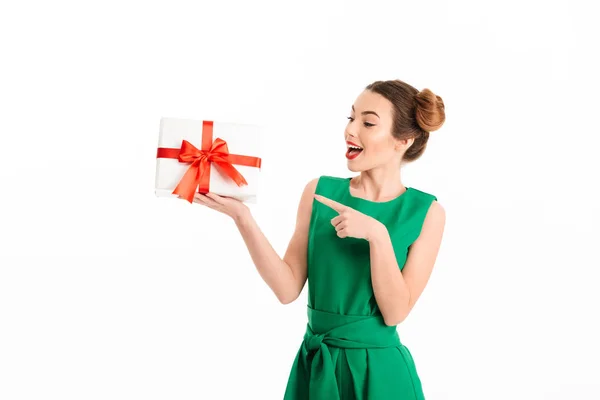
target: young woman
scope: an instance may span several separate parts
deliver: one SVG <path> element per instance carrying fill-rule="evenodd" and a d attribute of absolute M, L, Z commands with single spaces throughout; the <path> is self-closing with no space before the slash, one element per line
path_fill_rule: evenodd
<path fill-rule="evenodd" d="M 425 149 L 431 131 L 439 129 L 445 120 L 444 102 L 428 88 L 420 91 L 400 80 L 374 82 L 367 86 L 354 103 L 344 135 L 349 170 L 360 174 L 351 178 L 323 176 L 308 182 L 300 199 L 295 231 L 283 259 L 278 256 L 244 204 L 236 200 L 211 194 L 196 194 L 194 201 L 229 215 L 237 225 L 259 274 L 284 305 L 298 298 L 308 278 L 308 321 L 304 338 L 292 366 L 284 400 L 351 400 L 424 399 L 420 378 L 409 350 L 400 341 L 396 328 L 408 315 L 426 286 L 438 254 L 445 223 L 445 212 L 435 196 L 402 183 L 400 165 L 418 159 Z"/>

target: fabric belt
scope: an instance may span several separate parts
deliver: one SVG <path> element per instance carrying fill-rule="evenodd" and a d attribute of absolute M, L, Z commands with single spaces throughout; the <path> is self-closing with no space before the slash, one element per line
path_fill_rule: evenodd
<path fill-rule="evenodd" d="M 308 320 L 303 343 L 300 350 L 300 355 L 304 358 L 309 369 L 309 399 L 335 400 L 340 398 L 332 357 L 328 346 L 346 349 L 357 349 L 384 348 L 400 346 L 401 343 L 395 326 L 386 326 L 381 315 L 365 316 L 344 315 L 316 310 L 307 306 Z"/>

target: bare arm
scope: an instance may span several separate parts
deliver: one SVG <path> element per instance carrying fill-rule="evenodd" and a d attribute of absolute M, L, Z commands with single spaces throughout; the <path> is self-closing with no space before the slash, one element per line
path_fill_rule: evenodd
<path fill-rule="evenodd" d="M 425 288 L 431 274 L 440 246 L 445 223 L 445 212 L 443 207 L 435 200 L 427 213 L 420 235 L 415 242 L 411 245 L 406 263 L 402 271 L 399 268 L 388 232 L 384 225 L 370 240 L 370 250 L 372 283 L 377 303 L 382 313 L 386 325 L 391 326 L 401 323 L 408 315 Z"/>
<path fill-rule="evenodd" d="M 307 184 L 301 197 L 297 213 L 297 218 L 295 230 L 283 259 L 278 255 L 261 230 L 249 211 L 234 219 L 259 274 L 275 294 L 281 303 L 287 304 L 297 299 L 305 284 L 307 277 L 307 259 L 308 233 L 312 209 L 313 198 L 318 180 L 314 179 Z"/>

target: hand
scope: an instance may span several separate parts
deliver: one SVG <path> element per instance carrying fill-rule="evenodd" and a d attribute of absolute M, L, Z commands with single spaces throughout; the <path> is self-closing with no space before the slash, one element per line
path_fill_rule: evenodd
<path fill-rule="evenodd" d="M 249 208 L 242 202 L 234 198 L 219 195 L 212 193 L 203 194 L 195 192 L 193 202 L 204 205 L 215 210 L 225 214 L 234 219 L 240 218 L 248 212 Z"/>
<path fill-rule="evenodd" d="M 381 222 L 371 217 L 352 208 L 322 196 L 315 194 L 315 199 L 325 205 L 331 208 L 339 214 L 331 220 L 332 225 L 335 227 L 338 237 L 342 238 L 349 237 L 364 239 L 368 241 L 385 227 Z"/>

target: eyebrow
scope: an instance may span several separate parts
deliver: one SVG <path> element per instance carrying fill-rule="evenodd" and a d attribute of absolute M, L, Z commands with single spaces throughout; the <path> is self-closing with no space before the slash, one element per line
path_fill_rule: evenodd
<path fill-rule="evenodd" d="M 366 111 L 361 112 L 361 116 L 362 115 L 372 114 L 378 117 L 379 118 L 380 118 L 378 114 L 377 113 L 373 111 L 368 110 Z M 354 105 L 352 105 L 352 110 L 355 111 Z"/>

